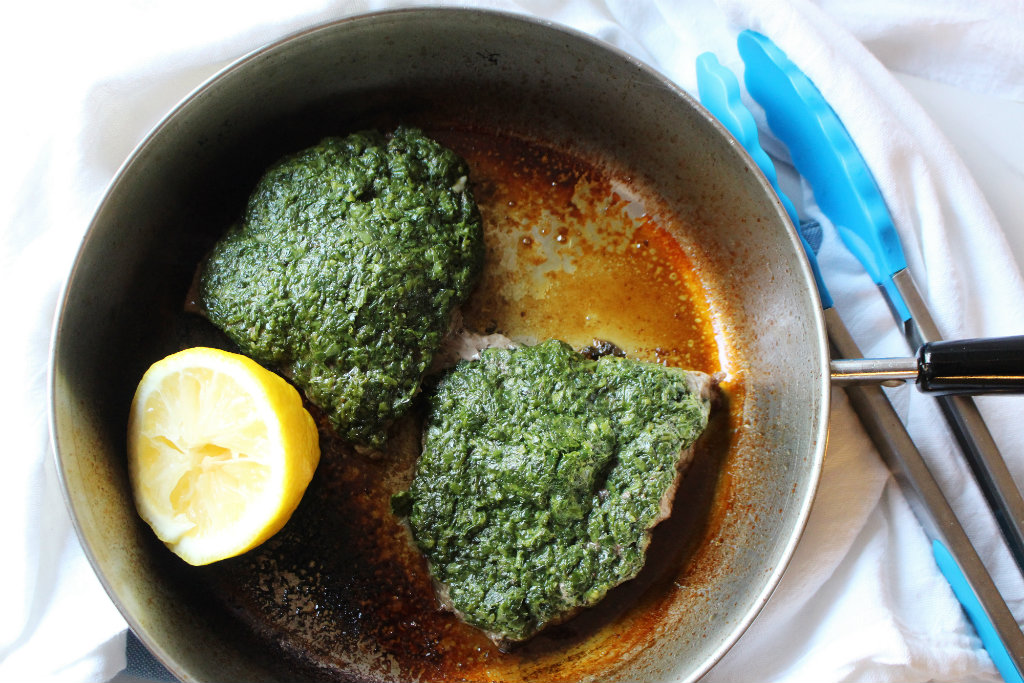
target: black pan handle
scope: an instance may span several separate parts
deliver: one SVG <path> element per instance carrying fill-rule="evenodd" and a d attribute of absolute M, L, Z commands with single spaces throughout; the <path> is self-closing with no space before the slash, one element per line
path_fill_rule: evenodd
<path fill-rule="evenodd" d="M 1024 393 L 1024 336 L 931 342 L 922 345 L 917 354 L 918 372 L 917 386 L 920 390 L 936 395 L 1007 393 Z"/>

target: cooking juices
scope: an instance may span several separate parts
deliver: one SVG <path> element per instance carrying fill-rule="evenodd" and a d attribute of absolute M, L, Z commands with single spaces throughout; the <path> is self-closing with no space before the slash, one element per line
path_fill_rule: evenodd
<path fill-rule="evenodd" d="M 485 222 L 486 263 L 480 287 L 463 311 L 468 326 L 480 330 L 498 329 L 518 342 L 531 343 L 557 337 L 579 348 L 598 338 L 612 341 L 633 357 L 711 372 L 721 370 L 703 292 L 690 259 L 666 230 L 680 227 L 666 223 L 667 217 L 656 215 L 656 203 L 629 186 L 629 178 L 617 178 L 564 153 L 509 139 L 463 133 L 444 140 L 467 159 L 476 179 L 475 193 Z"/>
<path fill-rule="evenodd" d="M 383 456 L 363 456 L 322 429 L 321 465 L 291 521 L 277 536 L 247 555 L 187 574 L 209 598 L 222 602 L 239 622 L 227 626 L 250 629 L 265 637 L 269 659 L 283 662 L 290 672 L 330 680 L 571 680 L 614 671 L 616 664 L 644 647 L 679 602 L 701 599 L 691 586 L 701 572 L 701 551 L 728 503 L 728 477 L 722 474 L 737 424 L 740 386 L 726 380 L 723 395 L 677 494 L 672 516 L 655 529 L 645 568 L 637 578 L 613 590 L 601 603 L 506 653 L 499 651 L 480 631 L 439 610 L 426 564 L 388 503 L 393 492 L 408 488 L 418 454 L 421 416 L 415 414 L 400 421 Z M 517 138 L 470 130 L 430 130 L 426 131 L 469 161 L 475 194 L 484 219 L 486 257 L 482 281 L 462 311 L 466 327 L 480 333 L 499 332 L 522 344 L 557 337 L 578 348 L 598 339 L 612 341 L 631 357 L 714 373 L 727 364 L 714 333 L 715 313 L 709 306 L 692 257 L 672 235 L 686 235 L 686 227 L 627 178 L 576 157 Z"/>

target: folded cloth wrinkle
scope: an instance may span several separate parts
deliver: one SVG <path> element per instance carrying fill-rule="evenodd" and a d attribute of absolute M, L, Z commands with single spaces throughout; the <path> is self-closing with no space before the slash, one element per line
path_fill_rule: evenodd
<path fill-rule="evenodd" d="M 821 10 L 847 29 L 890 70 L 923 76 L 978 92 L 998 94 L 1009 99 L 1024 101 L 1024 5 L 1017 3 L 963 2 L 959 0 L 934 0 L 927 3 L 891 2 L 884 0 L 822 0 L 817 3 Z"/>
<path fill-rule="evenodd" d="M 0 401 L 10 448 L 0 489 L 0 545 L 22 560 L 1 565 L 12 598 L 0 615 L 0 680 L 108 681 L 126 667 L 126 648 L 138 654 L 139 643 L 126 638 L 125 623 L 88 564 L 64 507 L 46 428 L 46 353 L 59 292 L 83 232 L 106 186 L 136 144 L 179 100 L 232 60 L 262 45 L 320 22 L 367 11 L 438 4 L 433 2 L 299 0 L 286 4 L 264 0 L 219 5 L 190 0 L 172 5 L 106 0 L 90 5 L 21 5 L 20 22 L 6 23 L 0 54 L 11 65 L 29 56 L 39 72 L 15 68 L 11 81 L 18 92 L 36 93 L 10 108 L 14 124 L 0 129 L 14 174 L 0 186 L 0 284 L 8 294 L 9 318 L 20 321 L 18 334 L 0 335 L 0 352 L 26 362 L 7 366 Z M 709 49 L 739 76 L 744 70 L 734 42 L 739 31 L 750 28 L 766 33 L 814 80 L 850 130 L 880 185 L 904 243 L 909 265 L 948 336 L 1019 334 L 1024 323 L 1024 281 L 994 215 L 950 143 L 893 75 L 900 71 L 1024 102 L 1024 8 L 949 0 L 915 4 L 876 0 L 651 0 L 488 0 L 440 4 L 492 8 L 539 17 L 593 35 L 657 69 L 686 92 L 696 94 L 695 58 Z M 830 437 L 819 490 L 804 535 L 775 594 L 745 634 L 706 677 L 708 683 L 756 681 L 996 681 L 998 675 L 931 557 L 928 541 L 841 392 L 833 388 Z M 765 124 L 763 113 L 747 96 L 762 136 L 803 221 L 816 221 L 821 229 L 818 255 L 839 311 L 867 356 L 904 355 L 909 351 L 879 291 L 845 248 Z M 946 427 L 928 399 L 907 386 L 888 392 L 1018 619 L 1024 617 L 1024 584 Z M 1024 480 L 1022 400 L 1001 397 L 977 401 L 1019 482 Z M 66 22 L 46 21 L 56 8 Z"/>

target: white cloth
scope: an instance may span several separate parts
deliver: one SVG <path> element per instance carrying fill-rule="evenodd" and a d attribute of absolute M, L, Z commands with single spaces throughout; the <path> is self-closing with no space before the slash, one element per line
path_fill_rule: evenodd
<path fill-rule="evenodd" d="M 228 62 L 265 43 L 308 25 L 360 12 L 397 6 L 394 2 L 330 2 L 326 0 L 146 3 L 104 0 L 92 3 L 21 3 L 8 10 L 0 28 L 0 55 L 8 90 L 0 133 L 6 155 L 0 185 L 0 280 L 9 310 L 0 348 L 6 361 L 0 396 L 0 418 L 7 441 L 4 476 L 0 477 L 0 544 L 6 558 L 0 569 L 8 600 L 0 614 L 0 681 L 107 681 L 124 667 L 124 622 L 106 595 L 78 544 L 59 489 L 47 432 L 46 371 L 50 330 L 62 283 L 92 212 L 119 166 L 150 128 L 188 92 Z M 954 149 L 895 78 L 894 71 L 975 91 L 981 96 L 1024 101 L 1024 5 L 943 0 L 918 4 L 875 1 L 654 0 L 643 4 L 620 0 L 510 0 L 451 4 L 488 6 L 533 14 L 582 30 L 633 54 L 695 93 L 694 59 L 710 49 L 739 74 L 743 70 L 735 49 L 735 33 L 750 27 L 767 34 L 809 74 L 845 122 L 877 177 L 904 241 L 910 265 L 948 337 L 1024 333 L 1024 284 L 997 220 Z M 821 485 L 804 537 L 773 599 L 707 681 L 997 681 L 995 670 L 932 561 L 924 535 L 839 391 L 834 391 L 831 435 Z M 1024 585 L 966 468 L 929 399 L 900 389 L 894 399 L 1019 621 L 1024 615 Z M 867 354 L 905 355 L 907 351 L 881 298 L 807 195 L 795 196 L 805 216 L 820 219 L 826 230 L 820 258 L 839 310 Z M 1022 399 L 997 397 L 979 402 L 1017 480 L 1024 481 Z M 1024 167 L 1009 159 L 1002 168 L 1024 193 Z M 768 139 L 766 147 L 786 161 L 780 147 Z"/>

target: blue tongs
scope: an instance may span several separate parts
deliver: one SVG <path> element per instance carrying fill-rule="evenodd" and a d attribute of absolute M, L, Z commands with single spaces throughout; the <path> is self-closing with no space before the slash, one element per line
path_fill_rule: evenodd
<path fill-rule="evenodd" d="M 788 148 L 797 171 L 810 182 L 819 205 L 834 225 L 844 243 L 884 292 L 909 344 L 914 348 L 942 340 L 936 324 L 909 271 L 895 226 L 873 176 L 845 127 L 808 77 L 767 37 L 751 31 L 743 31 L 738 38 L 738 49 L 746 66 L 745 81 L 749 94 L 763 107 L 771 130 Z M 947 395 L 936 399 L 993 513 L 1011 553 L 1020 568 L 1024 571 L 1024 501 L 1004 460 L 974 401 L 969 396 Z M 988 355 L 997 364 L 1005 359 L 1003 369 L 1007 375 L 1020 369 L 1021 359 L 996 342 Z"/>
<path fill-rule="evenodd" d="M 850 384 L 845 387 L 854 409 L 903 490 L 931 542 L 935 560 L 976 629 L 1004 681 L 1024 681 L 1024 636 L 919 452 L 882 389 L 877 386 Z M 794 205 L 780 189 L 774 165 L 761 147 L 754 118 L 742 102 L 736 77 L 707 52 L 697 59 L 698 90 L 701 102 L 743 146 L 771 184 L 801 238 L 816 281 L 831 345 L 840 358 L 859 358 L 863 356 L 834 307 L 815 256 L 799 229 L 800 223 Z M 773 132 L 792 111 L 806 107 L 797 94 L 787 100 L 784 94 L 771 103 L 763 88 L 779 88 L 777 80 L 785 76 L 775 60 L 786 58 L 766 37 L 747 31 L 740 34 L 740 52 L 747 66 L 746 78 L 749 91 L 765 107 Z M 900 246 L 891 239 L 880 239 L 871 244 L 856 238 L 865 257 Z M 875 280 L 888 292 L 897 315 L 910 315 L 896 287 L 887 287 L 881 277 Z M 816 150 L 819 157 L 832 157 L 831 146 Z M 841 183 L 828 186 L 838 194 L 850 191 Z M 795 137 L 779 135 L 789 145 Z M 814 187 L 816 197 L 821 202 L 818 183 Z M 796 68 L 790 61 L 785 70 L 789 72 Z M 834 177 L 817 175 L 818 180 Z"/>

